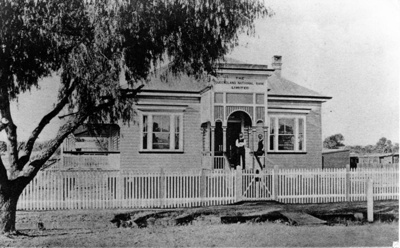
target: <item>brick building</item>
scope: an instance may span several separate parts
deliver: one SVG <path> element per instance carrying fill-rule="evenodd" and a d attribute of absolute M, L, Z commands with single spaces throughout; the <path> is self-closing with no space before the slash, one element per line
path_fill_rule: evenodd
<path fill-rule="evenodd" d="M 136 108 L 137 112 L 134 122 L 129 125 L 120 124 L 118 144 L 121 170 L 138 169 L 160 170 L 161 168 L 174 170 L 195 169 L 232 169 L 237 163 L 237 150 L 235 142 L 242 131 L 246 144 L 245 152 L 246 168 L 254 168 L 271 167 L 276 164 L 289 168 L 306 167 L 320 168 L 322 160 L 321 113 L 322 103 L 331 99 L 281 77 L 282 56 L 273 56 L 272 69 L 265 65 L 247 64 L 229 60 L 216 68 L 217 76 L 199 80 L 183 75 L 177 79 L 169 75 L 165 81 L 155 77 L 144 87 L 138 97 Z M 267 154 L 259 153 L 255 158 L 254 153 L 261 143 Z M 80 156 L 85 155 L 85 151 L 80 149 Z"/>

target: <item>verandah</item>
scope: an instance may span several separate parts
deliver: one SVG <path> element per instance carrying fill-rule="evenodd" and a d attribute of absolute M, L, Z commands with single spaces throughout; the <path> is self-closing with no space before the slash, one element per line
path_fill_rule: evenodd
<path fill-rule="evenodd" d="M 351 170 L 347 169 L 281 169 L 277 167 L 263 171 L 243 170 L 227 171 L 209 170 L 178 172 L 159 171 L 155 172 L 137 171 L 42 171 L 27 187 L 21 195 L 18 205 L 18 209 L 23 210 L 92 209 L 119 208 L 161 208 L 188 207 L 229 204 L 241 201 L 274 200 L 285 203 L 311 203 L 357 201 L 366 201 L 366 181 L 372 178 L 374 186 L 374 200 L 399 199 L 399 173 L 398 164 L 388 168 L 375 168 Z"/>

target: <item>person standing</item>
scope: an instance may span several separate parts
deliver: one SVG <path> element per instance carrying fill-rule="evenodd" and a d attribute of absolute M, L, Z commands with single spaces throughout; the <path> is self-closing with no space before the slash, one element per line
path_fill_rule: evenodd
<path fill-rule="evenodd" d="M 256 152 L 258 156 L 262 156 L 264 153 L 264 146 L 263 141 L 264 143 L 263 136 L 262 134 L 259 134 L 258 137 L 259 138 L 257 151 Z"/>
<path fill-rule="evenodd" d="M 242 161 L 242 169 L 245 169 L 245 145 L 246 143 L 242 132 L 239 133 L 239 137 L 236 141 L 237 153 L 237 164 L 240 165 L 240 158 Z"/>
<path fill-rule="evenodd" d="M 261 134 L 259 134 L 258 137 L 259 138 L 257 151 L 254 152 L 254 155 L 259 164 L 261 168 L 264 168 L 265 166 L 264 164 L 263 166 L 258 156 L 262 156 L 264 153 L 264 146 L 263 142 L 264 144 L 263 135 Z"/>

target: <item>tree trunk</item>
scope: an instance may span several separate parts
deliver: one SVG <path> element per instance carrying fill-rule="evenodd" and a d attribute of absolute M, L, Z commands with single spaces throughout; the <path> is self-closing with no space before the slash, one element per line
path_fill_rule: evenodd
<path fill-rule="evenodd" d="M 15 226 L 16 220 L 16 211 L 19 194 L 15 195 L 5 196 L 3 192 L 0 192 L 0 234 L 17 234 Z"/>

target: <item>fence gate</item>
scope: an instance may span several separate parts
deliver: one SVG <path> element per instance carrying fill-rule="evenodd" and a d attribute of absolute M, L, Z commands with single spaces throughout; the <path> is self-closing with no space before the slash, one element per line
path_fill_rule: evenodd
<path fill-rule="evenodd" d="M 273 175 L 270 171 L 248 170 L 244 170 L 242 176 L 242 194 L 243 200 L 249 200 L 254 201 L 261 200 L 259 201 L 269 200 L 273 200 Z"/>

